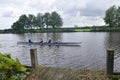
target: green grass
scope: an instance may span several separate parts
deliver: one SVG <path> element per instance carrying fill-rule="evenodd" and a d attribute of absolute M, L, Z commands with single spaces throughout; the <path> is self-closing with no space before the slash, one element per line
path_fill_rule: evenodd
<path fill-rule="evenodd" d="M 78 32 L 91 32 L 91 29 L 76 29 L 73 31 Z"/>
<path fill-rule="evenodd" d="M 110 77 L 109 76 L 109 80 L 120 80 L 120 75 L 114 75 Z"/>

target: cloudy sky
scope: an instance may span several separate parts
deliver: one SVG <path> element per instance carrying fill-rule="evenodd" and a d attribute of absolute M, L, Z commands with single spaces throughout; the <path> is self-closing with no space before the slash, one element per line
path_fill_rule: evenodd
<path fill-rule="evenodd" d="M 38 13 L 42 13 L 56 11 L 60 14 L 63 19 L 64 23 L 63 26 L 72 26 L 76 25 L 81 26 L 101 25 L 103 25 L 105 24 L 103 20 L 103 18 L 105 14 L 106 9 L 113 5 L 120 6 L 120 0 L 0 0 L 0 29 L 7 29 L 11 27 L 12 23 L 18 20 L 19 16 L 23 14 L 32 14 L 36 15 Z"/>

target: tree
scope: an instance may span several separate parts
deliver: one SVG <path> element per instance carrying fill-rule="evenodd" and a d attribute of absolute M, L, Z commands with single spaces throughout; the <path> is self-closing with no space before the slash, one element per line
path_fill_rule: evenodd
<path fill-rule="evenodd" d="M 57 12 L 52 12 L 50 18 L 50 24 L 53 28 L 62 26 L 63 24 L 62 18 L 60 16 Z"/>
<path fill-rule="evenodd" d="M 22 15 L 21 15 L 19 19 L 17 20 L 19 21 L 14 22 L 12 26 L 12 30 L 13 29 L 17 32 L 21 32 L 26 28 L 28 27 L 28 17 L 24 14 Z"/>
<path fill-rule="evenodd" d="M 32 29 L 33 29 L 34 26 L 35 28 L 36 22 L 36 18 L 33 14 L 29 14 L 28 16 L 28 20 L 29 28 Z"/>
<path fill-rule="evenodd" d="M 43 16 L 41 13 L 38 13 L 36 19 L 36 24 L 39 28 L 39 29 L 44 27 Z"/>
<path fill-rule="evenodd" d="M 17 21 L 18 22 L 13 23 L 12 28 L 14 30 L 18 33 L 21 33 L 24 29 L 24 27 L 22 26 L 24 26 L 21 22 Z"/>
<path fill-rule="evenodd" d="M 105 18 L 104 19 L 105 23 L 109 25 L 109 27 L 113 27 L 116 23 L 116 13 L 117 9 L 116 6 L 113 6 L 109 8 L 106 12 Z"/>
<path fill-rule="evenodd" d="M 21 15 L 18 21 L 19 22 L 20 22 L 23 27 L 23 29 L 28 28 L 29 27 L 29 23 L 28 20 L 29 20 L 27 16 L 24 14 L 22 15 Z"/>
<path fill-rule="evenodd" d="M 50 13 L 45 13 L 43 16 L 44 22 L 46 26 L 47 29 L 49 25 L 50 27 Z"/>
<path fill-rule="evenodd" d="M 117 12 L 117 19 L 118 27 L 120 27 L 120 7 L 118 7 Z"/>

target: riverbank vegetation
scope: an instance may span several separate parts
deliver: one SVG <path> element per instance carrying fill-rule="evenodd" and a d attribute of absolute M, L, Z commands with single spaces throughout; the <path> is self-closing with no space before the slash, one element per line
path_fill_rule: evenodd
<path fill-rule="evenodd" d="M 10 54 L 4 54 L 0 53 L 0 80 L 23 80 L 24 77 L 25 79 L 25 75 L 29 73 L 26 72 L 26 68 L 20 63 L 18 59 L 14 60 L 11 58 Z"/>
<path fill-rule="evenodd" d="M 26 29 L 19 31 L 21 32 L 16 32 L 16 30 L 12 29 L 10 29 L 0 30 L 1 35 L 3 33 L 41 33 L 54 32 L 120 32 L 120 27 L 115 27 L 101 26 L 92 26 L 90 27 L 80 27 L 74 28 L 76 27 L 70 28 L 71 27 L 63 28 L 58 28 L 52 29 L 54 28 L 49 28 L 35 29 Z"/>

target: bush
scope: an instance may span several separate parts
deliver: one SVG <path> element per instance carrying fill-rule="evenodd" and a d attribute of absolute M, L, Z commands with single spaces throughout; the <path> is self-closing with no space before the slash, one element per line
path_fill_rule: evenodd
<path fill-rule="evenodd" d="M 14 60 L 12 59 L 10 54 L 4 54 L 0 53 L 0 80 L 23 80 L 23 79 L 27 73 L 26 70 L 26 68 L 21 64 L 17 58 L 15 59 L 17 60 Z"/>

